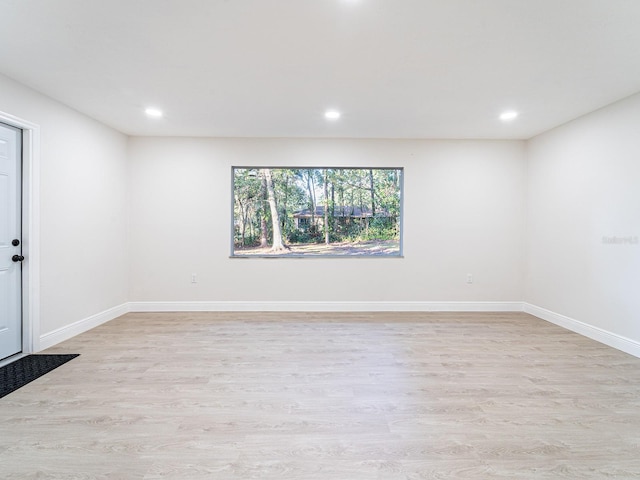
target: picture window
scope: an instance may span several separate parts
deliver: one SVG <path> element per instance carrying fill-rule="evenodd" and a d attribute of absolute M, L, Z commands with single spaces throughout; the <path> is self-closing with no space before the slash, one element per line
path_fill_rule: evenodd
<path fill-rule="evenodd" d="M 233 192 L 232 257 L 316 257 L 320 256 L 343 257 L 402 257 L 402 220 L 403 168 L 379 168 L 309 167 L 303 168 L 281 167 L 232 167 Z"/>

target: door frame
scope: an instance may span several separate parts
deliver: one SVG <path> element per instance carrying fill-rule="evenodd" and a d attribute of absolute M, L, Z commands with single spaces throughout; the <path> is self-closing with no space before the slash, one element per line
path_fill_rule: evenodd
<path fill-rule="evenodd" d="M 40 233 L 39 229 L 40 208 L 39 204 L 40 190 L 40 127 L 36 124 L 4 112 L 0 111 L 0 122 L 22 129 L 22 251 L 27 260 L 22 265 L 22 354 L 34 353 L 40 351 Z"/>

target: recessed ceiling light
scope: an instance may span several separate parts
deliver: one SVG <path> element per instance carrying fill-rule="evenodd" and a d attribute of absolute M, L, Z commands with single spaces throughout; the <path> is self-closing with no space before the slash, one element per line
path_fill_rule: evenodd
<path fill-rule="evenodd" d="M 341 117 L 341 113 L 339 111 L 335 110 L 327 110 L 324 115 L 326 119 L 331 120 L 336 120 L 340 118 Z"/>
<path fill-rule="evenodd" d="M 505 111 L 499 116 L 500 120 L 505 121 L 509 121 L 513 120 L 518 117 L 518 112 L 514 111 Z"/>
<path fill-rule="evenodd" d="M 160 110 L 156 108 L 147 108 L 145 111 L 146 114 L 150 117 L 159 118 L 163 116 L 163 112 Z"/>

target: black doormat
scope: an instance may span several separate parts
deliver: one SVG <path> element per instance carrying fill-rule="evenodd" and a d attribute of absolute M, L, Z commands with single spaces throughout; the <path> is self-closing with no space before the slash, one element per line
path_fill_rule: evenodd
<path fill-rule="evenodd" d="M 38 355 L 28 355 L 0 368 L 0 399 L 10 393 L 31 382 L 78 356 L 80 354 L 40 354 Z"/>

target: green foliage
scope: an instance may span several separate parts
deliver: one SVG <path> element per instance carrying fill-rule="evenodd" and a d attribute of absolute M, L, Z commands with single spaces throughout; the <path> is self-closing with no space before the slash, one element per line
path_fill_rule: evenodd
<path fill-rule="evenodd" d="M 342 230 L 341 234 L 344 241 L 356 242 L 376 240 L 382 241 L 389 240 L 399 240 L 399 228 L 397 223 L 394 219 L 385 217 L 377 217 L 368 220 L 368 225 L 367 221 L 355 222 Z"/>
<path fill-rule="evenodd" d="M 323 241 L 323 237 L 317 232 L 313 232 L 297 230 L 292 230 L 289 234 L 287 238 L 290 244 L 294 244 L 315 243 L 320 243 Z"/>

